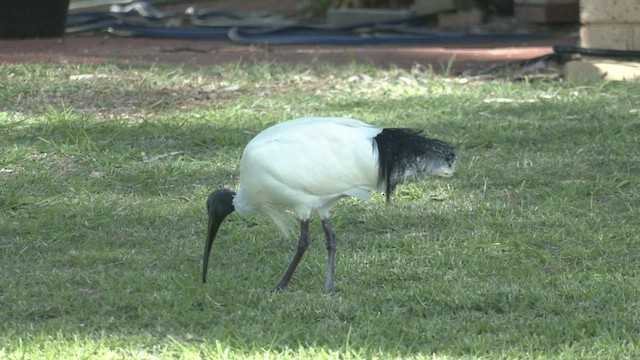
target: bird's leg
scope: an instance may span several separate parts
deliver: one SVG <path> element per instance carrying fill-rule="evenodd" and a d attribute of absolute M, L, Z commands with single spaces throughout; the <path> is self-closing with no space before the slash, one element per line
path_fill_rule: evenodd
<path fill-rule="evenodd" d="M 325 233 L 326 239 L 326 244 L 328 253 L 327 270 L 326 285 L 326 289 L 329 293 L 334 291 L 334 282 L 335 264 L 336 242 L 336 238 L 335 233 L 332 228 L 330 221 L 327 219 L 323 219 L 322 222 L 323 229 Z"/>
<path fill-rule="evenodd" d="M 289 282 L 291 277 L 299 263 L 304 253 L 308 247 L 310 243 L 309 223 L 308 219 L 301 221 L 301 230 L 296 252 L 291 260 L 289 265 L 278 284 L 273 290 L 276 291 L 280 291 L 284 290 L 287 286 Z"/>

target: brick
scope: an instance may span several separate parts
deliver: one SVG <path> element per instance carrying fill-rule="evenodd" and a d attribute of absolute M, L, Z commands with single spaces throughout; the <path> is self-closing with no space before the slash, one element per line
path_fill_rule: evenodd
<path fill-rule="evenodd" d="M 578 4 L 580 0 L 514 0 L 514 4 L 535 5 L 559 5 L 559 4 L 563 5 L 570 4 Z"/>
<path fill-rule="evenodd" d="M 640 80 L 640 64 L 636 62 L 627 62 L 604 59 L 583 59 L 579 61 L 571 61 L 565 64 L 563 71 L 564 78 L 570 82 L 577 82 L 591 80 L 596 80 L 600 79 L 618 81 L 636 81 Z"/>
<path fill-rule="evenodd" d="M 437 17 L 438 19 L 438 26 L 443 29 L 449 29 L 466 28 L 479 25 L 484 22 L 486 15 L 484 11 L 477 8 L 470 8 L 472 9 L 453 12 L 449 12 L 439 13 Z"/>
<path fill-rule="evenodd" d="M 581 27 L 580 32 L 581 46 L 588 48 L 595 48 L 619 50 L 640 50 L 640 24 L 596 24 L 592 25 L 586 25 Z"/>
<path fill-rule="evenodd" d="M 454 0 L 455 8 L 455 9 L 459 11 L 462 10 L 469 10 L 475 7 L 478 7 L 482 2 L 482 0 Z"/>
<path fill-rule="evenodd" d="M 415 10 L 418 15 L 425 15 L 436 14 L 440 12 L 448 11 L 456 9 L 456 2 L 453 0 L 415 0 Z"/>
<path fill-rule="evenodd" d="M 544 5 L 522 4 L 514 4 L 514 14 L 517 21 L 524 23 L 552 24 L 573 23 L 577 23 L 579 19 L 579 8 L 578 3 L 574 3 L 570 4 L 548 4 Z"/>
<path fill-rule="evenodd" d="M 582 24 L 619 24 L 640 23 L 640 1 L 636 0 L 610 0 L 606 1 L 600 0 L 580 0 L 580 20 Z"/>
<path fill-rule="evenodd" d="M 346 26 L 365 23 L 368 22 L 382 22 L 387 21 L 409 19 L 413 17 L 413 13 L 409 10 L 397 9 L 383 9 L 361 8 L 331 8 L 327 10 L 327 21 L 330 25 L 337 26 Z"/>

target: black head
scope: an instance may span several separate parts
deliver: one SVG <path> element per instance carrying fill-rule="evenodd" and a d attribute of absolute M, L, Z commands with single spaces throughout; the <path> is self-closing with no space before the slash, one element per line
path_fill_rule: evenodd
<path fill-rule="evenodd" d="M 220 189 L 211 193 L 207 200 L 206 204 L 208 215 L 208 235 L 203 257 L 202 283 L 206 283 L 206 279 L 208 267 L 208 261 L 212 245 L 218 230 L 225 217 L 234 211 L 233 200 L 236 193 L 228 189 Z"/>
<path fill-rule="evenodd" d="M 208 198 L 206 205 L 210 220 L 212 216 L 217 217 L 221 217 L 223 218 L 234 211 L 233 200 L 236 194 L 236 193 L 226 188 L 222 188 L 212 192 Z"/>

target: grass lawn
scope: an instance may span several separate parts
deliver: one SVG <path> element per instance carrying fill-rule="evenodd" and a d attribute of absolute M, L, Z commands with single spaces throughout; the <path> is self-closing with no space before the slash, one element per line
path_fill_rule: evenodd
<path fill-rule="evenodd" d="M 333 68 L 316 65 L 243 65 L 202 68 L 149 67 L 108 65 L 0 65 L 0 359 L 318 358 L 365 359 L 407 358 L 426 359 L 630 359 L 640 357 L 640 83 L 567 84 L 560 82 L 469 82 L 442 78 L 426 72 L 356 66 Z M 334 208 L 332 218 L 338 238 L 336 294 L 324 292 L 326 252 L 319 220 L 311 222 L 313 242 L 286 292 L 274 294 L 266 291 L 277 283 L 295 249 L 296 239 L 283 239 L 268 219 L 229 216 L 214 244 L 207 285 L 200 284 L 201 259 L 206 232 L 205 199 L 217 187 L 237 187 L 240 155 L 245 144 L 262 129 L 287 119 L 303 116 L 338 116 L 358 118 L 377 125 L 419 128 L 458 147 L 457 174 L 451 179 L 433 179 L 400 186 L 391 205 L 379 193 L 369 202 L 345 199 Z"/>

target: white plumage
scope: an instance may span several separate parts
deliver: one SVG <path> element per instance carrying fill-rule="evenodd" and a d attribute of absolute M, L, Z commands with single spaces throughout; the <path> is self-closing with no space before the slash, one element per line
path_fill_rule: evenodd
<path fill-rule="evenodd" d="M 211 244 L 224 217 L 235 210 L 242 216 L 261 214 L 270 217 L 284 234 L 289 234 L 293 224 L 292 212 L 301 222 L 301 233 L 296 253 L 276 289 L 284 289 L 310 241 L 308 226 L 311 215 L 315 212 L 322 220 L 329 253 L 326 288 L 333 291 L 333 282 L 335 247 L 335 237 L 329 221 L 329 209 L 341 198 L 347 196 L 368 200 L 373 190 L 387 192 L 387 199 L 398 183 L 423 175 L 452 176 L 455 157 L 450 147 L 441 141 L 424 138 L 416 132 L 406 129 L 387 129 L 370 125 L 358 120 L 341 118 L 301 118 L 280 123 L 263 131 L 250 141 L 243 152 L 240 170 L 240 184 L 237 194 L 227 189 L 218 190 L 212 193 L 207 202 L 209 217 L 209 231 L 203 262 L 203 282 L 205 282 Z"/>
<path fill-rule="evenodd" d="M 308 219 L 314 211 L 322 218 L 328 218 L 331 206 L 341 197 L 350 196 L 366 200 L 370 198 L 371 191 L 376 190 L 378 177 L 376 149 L 372 145 L 371 140 L 381 132 L 382 128 L 374 127 L 357 120 L 334 118 L 305 118 L 278 124 L 258 134 L 246 147 L 243 154 L 240 171 L 240 188 L 232 203 L 239 215 L 251 215 L 261 213 L 270 216 L 285 234 L 289 234 L 290 215 L 286 214 L 285 210 L 291 211 L 300 219 Z"/>

